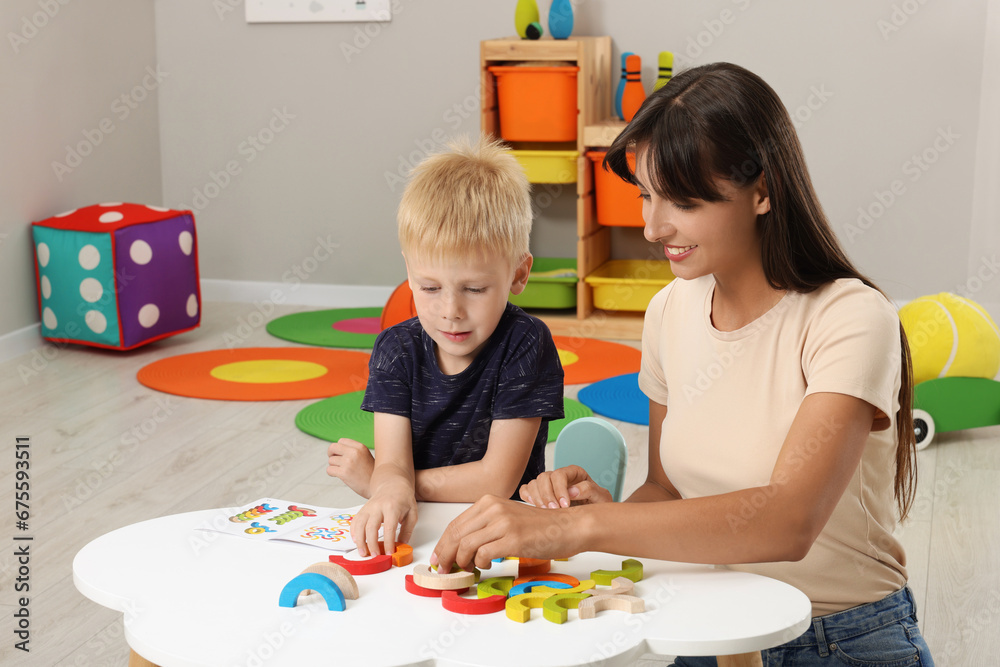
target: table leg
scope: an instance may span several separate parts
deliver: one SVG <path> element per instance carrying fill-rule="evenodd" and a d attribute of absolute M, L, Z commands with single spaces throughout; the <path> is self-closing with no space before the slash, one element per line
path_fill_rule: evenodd
<path fill-rule="evenodd" d="M 130 649 L 130 655 L 128 665 L 128 667 L 158 667 L 155 664 L 147 660 L 134 651 Z"/>
<path fill-rule="evenodd" d="M 718 667 L 762 667 L 762 658 L 760 652 L 752 652 L 743 654 L 718 656 L 717 661 Z"/>

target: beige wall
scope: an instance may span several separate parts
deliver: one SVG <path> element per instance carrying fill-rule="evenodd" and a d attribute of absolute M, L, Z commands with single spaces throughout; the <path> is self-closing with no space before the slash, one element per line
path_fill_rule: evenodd
<path fill-rule="evenodd" d="M 393 286 L 404 276 L 394 236 L 394 215 L 401 188 L 397 175 L 449 134 L 478 131 L 478 42 L 512 33 L 513 2 L 395 0 L 390 24 L 246 24 L 238 0 L 158 0 L 154 2 L 71 1 L 16 57 L 8 51 L 2 60 L 26 103 L 3 107 L 4 165 L 1 231 L 8 234 L 0 248 L 7 285 L 0 334 L 28 324 L 35 318 L 26 222 L 67 208 L 108 199 L 155 200 L 196 210 L 202 276 L 207 279 Z M 937 291 L 959 291 L 976 269 L 971 222 L 983 68 L 987 0 L 818 3 L 792 0 L 639 1 L 603 2 L 577 2 L 576 33 L 612 35 L 616 60 L 623 48 L 643 56 L 645 84 L 653 84 L 656 52 L 673 49 L 681 66 L 728 59 L 756 71 L 775 87 L 797 119 L 813 178 L 828 213 L 852 258 L 898 301 Z M 168 73 L 159 88 L 62 184 L 54 177 L 49 163 L 107 114 L 113 100 L 139 82 L 147 64 Z M 536 254 L 574 255 L 574 189 L 557 188 L 540 196 L 533 247 Z M 9 25 L 36 9 L 38 1 L 16 0 L 1 10 Z M 618 234 L 619 253 L 642 251 L 639 235 Z"/>
<path fill-rule="evenodd" d="M 0 108 L 0 281 L 0 336 L 38 322 L 29 224 L 71 208 L 107 201 L 136 201 L 154 204 L 162 200 L 157 80 L 146 68 L 156 71 L 154 15 L 152 3 L 121 0 L 5 0 L 0 6 L 3 41 L 0 45 L 0 76 L 4 98 Z"/>

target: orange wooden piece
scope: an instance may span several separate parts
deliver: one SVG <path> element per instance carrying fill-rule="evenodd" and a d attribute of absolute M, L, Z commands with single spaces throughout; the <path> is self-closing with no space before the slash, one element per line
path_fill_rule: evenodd
<path fill-rule="evenodd" d="M 396 567 L 402 567 L 413 562 L 413 550 L 410 545 L 403 543 L 396 543 L 394 552 L 391 554 L 392 564 Z M 380 541 L 379 546 L 380 552 L 385 552 L 385 547 L 384 542 Z"/>

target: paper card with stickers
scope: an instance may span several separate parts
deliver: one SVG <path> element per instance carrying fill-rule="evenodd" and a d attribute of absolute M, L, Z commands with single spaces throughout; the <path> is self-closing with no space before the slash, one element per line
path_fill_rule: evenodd
<path fill-rule="evenodd" d="M 240 507 L 222 510 L 194 529 L 198 530 L 220 532 L 255 540 L 268 541 L 280 540 L 306 544 L 329 550 L 347 552 L 354 550 L 356 546 L 350 535 L 350 523 L 362 505 L 344 509 L 328 508 L 269 498 L 264 498 Z"/>

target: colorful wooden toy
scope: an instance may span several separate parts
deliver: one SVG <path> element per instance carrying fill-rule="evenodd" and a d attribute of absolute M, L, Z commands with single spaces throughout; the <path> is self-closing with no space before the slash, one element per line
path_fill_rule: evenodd
<path fill-rule="evenodd" d="M 540 22 L 540 16 L 536 0 L 518 0 L 515 10 L 515 27 L 518 35 L 523 39 L 539 39 L 543 33 Z"/>
<path fill-rule="evenodd" d="M 541 593 L 562 594 L 573 594 L 586 592 L 590 594 L 595 594 L 595 588 L 596 584 L 592 579 L 588 579 L 581 582 L 576 586 L 570 589 L 561 590 L 556 588 L 543 586 L 533 589 L 533 592 Z M 612 591 L 608 591 L 610 594 Z"/>
<path fill-rule="evenodd" d="M 624 577 L 634 582 L 641 581 L 643 574 L 643 567 L 640 561 L 633 559 L 628 559 L 622 562 L 622 569 L 617 571 L 603 570 L 596 570 L 591 573 L 591 578 L 599 585 L 607 586 L 611 584 L 613 579 L 620 577 Z"/>
<path fill-rule="evenodd" d="M 396 543 L 394 552 L 391 556 L 393 566 L 398 567 L 402 567 L 411 563 L 413 559 L 413 550 L 410 545 L 403 543 Z M 378 542 L 380 552 L 384 553 L 386 548 L 383 541 Z"/>
<path fill-rule="evenodd" d="M 622 99 L 627 78 L 627 58 L 635 53 L 632 52 L 625 52 L 621 54 L 621 75 L 616 90 L 614 100 L 614 112 L 616 117 L 620 119 L 624 119 L 622 108 Z"/>
<path fill-rule="evenodd" d="M 523 577 L 548 573 L 551 567 L 551 561 L 547 559 L 520 558 L 518 561 L 518 576 Z"/>
<path fill-rule="evenodd" d="M 194 217 L 191 212 L 137 204 L 116 202 L 83 207 L 33 223 L 32 232 L 42 337 L 52 341 L 74 343 L 118 350 L 127 350 L 195 328 L 200 324 L 201 302 Z"/>
<path fill-rule="evenodd" d="M 300 594 L 305 590 L 309 589 L 320 593 L 326 601 L 329 611 L 344 611 L 346 607 L 345 596 L 337 585 L 327 577 L 316 573 L 306 573 L 298 575 L 288 582 L 282 590 L 279 597 L 279 606 L 292 608 L 296 606 Z"/>
<path fill-rule="evenodd" d="M 515 586 L 526 582 L 537 581 L 554 581 L 569 584 L 571 587 L 580 585 L 580 580 L 573 576 L 559 573 L 548 572 L 548 573 L 520 577 L 516 578 L 513 582 Z"/>
<path fill-rule="evenodd" d="M 495 595 L 483 598 L 464 598 L 457 591 L 448 590 L 441 593 L 442 607 L 452 612 L 470 615 L 478 615 L 494 613 L 505 610 L 506 595 Z"/>
<path fill-rule="evenodd" d="M 508 594 L 509 597 L 515 597 L 523 594 L 532 592 L 535 588 L 545 587 L 549 589 L 560 589 L 565 590 L 573 587 L 569 584 L 558 581 L 537 580 L 539 581 L 528 581 L 512 586 Z"/>
<path fill-rule="evenodd" d="M 570 0 L 552 0 L 550 7 L 548 18 L 549 31 L 554 39 L 566 39 L 571 35 L 573 27 L 574 21 L 573 9 Z"/>
<path fill-rule="evenodd" d="M 313 564 L 306 568 L 301 574 L 314 573 L 325 576 L 336 584 L 343 594 L 346 599 L 358 599 L 359 595 L 359 590 L 356 582 L 353 576 L 343 567 L 334 563 L 326 561 Z M 307 595 L 316 592 L 308 589 L 302 591 L 302 595 Z"/>
<path fill-rule="evenodd" d="M 545 600 L 552 596 L 547 593 L 527 593 L 508 598 L 505 604 L 505 612 L 507 617 L 515 622 L 524 623 L 530 619 L 530 613 L 531 609 L 541 608 Z"/>
<path fill-rule="evenodd" d="M 620 595 L 631 594 L 634 589 L 634 582 L 626 577 L 615 577 L 610 583 L 611 589 L 599 589 L 595 587 L 590 592 L 593 596 L 610 595 Z"/>
<path fill-rule="evenodd" d="M 623 119 L 627 122 L 631 121 L 646 97 L 641 78 L 641 57 L 632 53 L 626 59 L 626 81 L 622 97 L 622 109 Z"/>
<path fill-rule="evenodd" d="M 477 572 L 469 572 L 460 570 L 445 574 L 434 571 L 426 564 L 419 564 L 414 567 L 412 575 L 414 583 L 424 588 L 443 590 L 452 590 L 471 587 L 476 584 Z"/>
<path fill-rule="evenodd" d="M 424 597 L 441 597 L 444 591 L 440 589 L 435 589 L 425 588 L 416 584 L 413 579 L 413 575 L 404 575 L 405 589 L 412 594 Z M 455 593 L 463 593 L 468 591 L 468 587 L 464 589 L 455 589 Z"/>
<path fill-rule="evenodd" d="M 407 280 L 397 286 L 384 306 L 380 319 L 380 326 L 382 330 L 417 316 L 412 291 Z"/>
<path fill-rule="evenodd" d="M 551 596 L 544 600 L 542 605 L 543 613 L 543 617 L 551 622 L 558 624 L 564 623 L 567 619 L 568 613 L 568 609 L 577 609 L 584 599 L 591 597 L 586 593 L 559 593 Z"/>
<path fill-rule="evenodd" d="M 668 83 L 672 77 L 673 73 L 673 63 L 674 57 L 672 52 L 666 51 L 658 53 L 658 77 L 653 89 L 654 92 Z"/>
<path fill-rule="evenodd" d="M 377 555 L 366 559 L 360 560 L 349 559 L 339 554 L 333 554 L 329 556 L 329 561 L 343 567 L 351 574 L 355 576 L 377 574 L 389 570 L 392 565 L 392 556 L 388 555 Z"/>
<path fill-rule="evenodd" d="M 607 610 L 616 610 L 631 614 L 641 613 L 645 611 L 644 599 L 629 595 L 603 595 L 599 596 L 590 596 L 579 603 L 578 608 L 580 619 L 596 618 L 596 612 Z"/>
<path fill-rule="evenodd" d="M 501 576 L 485 579 L 481 579 L 477 586 L 477 593 L 478 597 L 482 598 L 500 595 L 507 597 L 509 592 L 513 585 L 514 577 L 508 576 Z"/>

